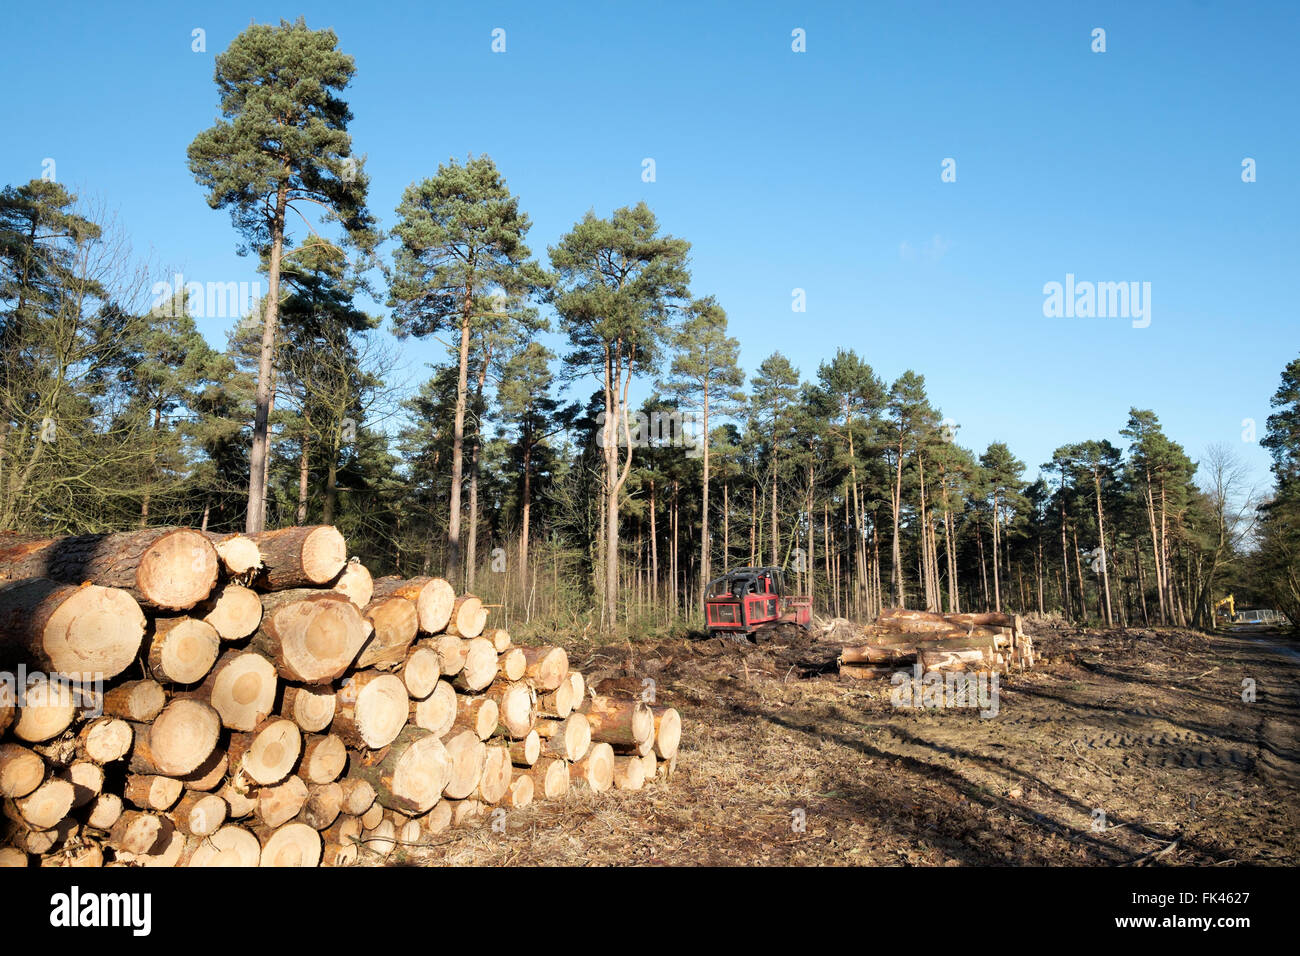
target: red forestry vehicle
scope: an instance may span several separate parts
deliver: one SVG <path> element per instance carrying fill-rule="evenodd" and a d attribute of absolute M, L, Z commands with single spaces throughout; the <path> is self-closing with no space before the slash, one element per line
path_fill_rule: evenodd
<path fill-rule="evenodd" d="M 709 583 L 705 598 L 705 617 L 710 636 L 728 636 L 736 640 L 758 642 L 779 636 L 788 637 L 802 630 L 811 630 L 811 597 L 786 595 L 782 569 L 775 567 L 740 567 Z"/>

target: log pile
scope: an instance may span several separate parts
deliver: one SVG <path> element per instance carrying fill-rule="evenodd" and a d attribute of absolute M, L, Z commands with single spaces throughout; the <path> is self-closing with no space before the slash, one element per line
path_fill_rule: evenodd
<path fill-rule="evenodd" d="M 0 688 L 0 866 L 336 866 L 384 858 L 398 847 L 426 845 L 446 829 L 490 820 L 496 808 L 520 809 L 535 801 L 563 799 L 571 788 L 639 790 L 674 773 L 682 722 L 673 708 L 653 707 L 617 683 L 590 689 L 560 646 L 517 647 L 506 630 L 487 626 L 489 608 L 438 577 L 373 579 L 333 527 L 311 525 L 245 536 L 170 529 L 52 539 L 0 535 L 0 672 L 10 679 Z"/>
<path fill-rule="evenodd" d="M 839 674 L 854 679 L 889 679 L 897 670 L 919 668 L 922 674 L 934 671 L 998 672 L 1009 673 L 1012 667 L 1022 670 L 1033 666 L 1035 659 L 1033 638 L 1022 630 L 1020 615 L 992 612 L 946 614 L 886 607 L 873 623 L 861 629 L 866 642 L 844 646 L 838 660 Z"/>

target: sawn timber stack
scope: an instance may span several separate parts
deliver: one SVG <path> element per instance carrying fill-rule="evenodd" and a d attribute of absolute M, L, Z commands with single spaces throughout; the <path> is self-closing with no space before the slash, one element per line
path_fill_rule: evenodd
<path fill-rule="evenodd" d="M 863 628 L 864 643 L 845 646 L 838 659 L 839 674 L 854 679 L 888 679 L 900 669 L 920 668 L 922 673 L 950 670 L 976 672 L 993 671 L 1008 672 L 1013 666 L 1021 670 L 1033 666 L 1035 660 L 1033 638 L 1023 631 L 1019 615 L 995 612 L 946 614 L 886 607 L 873 623 Z"/>
<path fill-rule="evenodd" d="M 488 626 L 489 607 L 438 577 L 373 579 L 333 526 L 306 526 L 244 536 L 172 528 L 48 539 L 0 534 L 0 671 L 43 675 L 45 681 L 0 683 L 0 866 L 330 866 L 380 861 L 400 846 L 428 845 L 436 834 L 543 800 L 563 800 L 571 787 L 635 790 L 669 779 L 676 765 L 682 723 L 676 709 L 650 706 L 619 686 L 590 689 L 560 646 L 516 646 L 506 630 Z"/>

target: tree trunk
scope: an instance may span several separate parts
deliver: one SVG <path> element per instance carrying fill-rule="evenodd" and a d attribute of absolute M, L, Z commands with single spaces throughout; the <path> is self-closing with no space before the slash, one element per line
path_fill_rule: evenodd
<path fill-rule="evenodd" d="M 706 379 L 703 389 L 703 444 L 700 545 L 700 578 L 698 606 L 702 608 L 709 579 L 710 567 L 709 536 L 710 447 L 709 432 L 709 387 Z"/>
<path fill-rule="evenodd" d="M 458 375 L 453 437 L 451 483 L 450 488 L 446 572 L 447 577 L 454 585 L 462 581 L 460 533 L 463 466 L 464 427 L 466 414 L 468 390 L 468 369 L 473 293 L 473 284 L 468 282 L 463 292 L 458 364 Z"/>
<path fill-rule="evenodd" d="M 268 288 L 259 361 L 259 371 L 255 397 L 256 409 L 249 463 L 250 476 L 246 525 L 246 532 L 255 533 L 263 530 L 267 488 L 266 471 L 269 461 L 269 423 L 272 386 L 273 362 L 278 314 L 280 277 L 288 193 L 287 168 L 277 190 L 276 204 L 271 224 L 271 247 L 268 265 Z"/>
<path fill-rule="evenodd" d="M 304 587 L 320 587 L 333 581 L 347 565 L 347 552 L 345 539 L 332 525 L 293 527 L 250 535 L 259 548 L 262 556 L 263 568 L 256 581 L 257 586 L 265 590 L 278 591 Z"/>
<path fill-rule="evenodd" d="M 1102 496 L 1099 472 L 1093 471 L 1099 535 L 1099 546 L 1101 550 L 1101 577 L 1103 585 L 1105 619 L 1108 627 L 1114 627 L 1111 603 L 1111 598 L 1109 580 L 1109 561 L 1106 547 L 1105 528 L 1102 501 Z"/>
<path fill-rule="evenodd" d="M 298 499 L 296 524 L 300 526 L 307 524 L 307 510 L 309 479 L 309 452 L 310 446 L 308 437 L 309 431 L 304 418 L 304 429 L 300 441 Z"/>
<path fill-rule="evenodd" d="M 134 662 L 144 637 L 146 621 L 137 602 L 124 590 L 96 586 L 80 587 L 39 579 L 19 581 L 0 588 L 0 664 L 14 670 L 21 664 L 79 679 L 86 673 L 108 678 L 118 676 Z"/>
<path fill-rule="evenodd" d="M 185 611 L 208 597 L 217 582 L 220 563 L 216 550 L 204 534 L 192 530 L 165 528 L 113 534 L 94 534 L 51 539 L 33 539 L 10 535 L 0 536 L 0 581 L 40 578 L 76 585 L 88 582 L 104 587 L 125 589 L 142 606 L 159 610 Z"/>

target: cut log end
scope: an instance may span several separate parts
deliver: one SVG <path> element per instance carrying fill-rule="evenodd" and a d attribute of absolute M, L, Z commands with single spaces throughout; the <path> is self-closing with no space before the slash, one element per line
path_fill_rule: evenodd
<path fill-rule="evenodd" d="M 216 550 L 204 534 L 186 529 L 179 529 L 162 535 L 150 545 L 141 558 L 136 573 L 136 588 L 148 603 L 160 609 L 179 611 L 188 610 L 208 597 L 216 584 L 220 567 L 220 559 Z"/>

